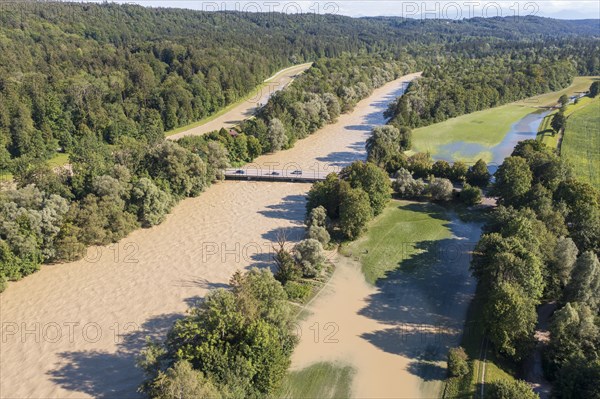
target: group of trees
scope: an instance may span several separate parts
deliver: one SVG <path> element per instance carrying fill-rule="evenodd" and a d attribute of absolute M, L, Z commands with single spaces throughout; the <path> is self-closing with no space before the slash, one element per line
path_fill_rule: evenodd
<path fill-rule="evenodd" d="M 313 285 L 312 280 L 321 278 L 325 273 L 326 261 L 324 249 L 330 243 L 330 236 L 327 228 L 330 222 L 324 207 L 320 206 L 311 210 L 306 219 L 307 230 L 305 239 L 297 243 L 290 252 L 286 247 L 284 239 L 280 239 L 275 252 L 275 277 L 283 286 L 290 300 L 302 303 L 311 295 Z"/>
<path fill-rule="evenodd" d="M 498 197 L 499 206 L 493 213 L 473 254 L 472 269 L 479 282 L 479 291 L 483 297 L 485 324 L 490 340 L 501 354 L 515 361 L 521 361 L 532 349 L 534 329 L 537 321 L 536 306 L 543 301 L 558 301 L 561 307 L 554 316 L 551 331 L 551 343 L 546 355 L 550 378 L 555 381 L 555 394 L 559 398 L 596 397 L 600 394 L 597 382 L 600 374 L 599 329 L 598 325 L 600 278 L 600 265 L 598 258 L 600 247 L 600 194 L 590 185 L 573 179 L 570 167 L 549 148 L 539 141 L 528 140 L 519 143 L 497 171 L 493 194 Z"/>
<path fill-rule="evenodd" d="M 276 391 L 290 364 L 290 357 L 298 338 L 294 335 L 292 313 L 284 289 L 269 270 L 253 269 L 244 274 L 237 272 L 230 281 L 230 290 L 218 289 L 210 292 L 200 304 L 192 308 L 189 315 L 177 321 L 169 332 L 165 343 L 148 343 L 138 363 L 147 374 L 147 380 L 140 389 L 152 398 L 163 399 L 186 398 L 220 398 L 237 399 L 269 397 Z"/>
<path fill-rule="evenodd" d="M 111 151 L 94 136 L 89 136 L 71 157 L 71 170 L 52 171 L 44 162 L 31 164 L 16 173 L 14 177 L 18 189 L 0 191 L 0 289 L 6 280 L 16 280 L 38 269 L 42 262 L 73 261 L 83 256 L 86 247 L 90 245 L 105 245 L 119 240 L 136 228 L 152 226 L 161 223 L 174 204 L 182 198 L 197 196 L 215 179 L 217 169 L 223 166 L 206 156 L 191 151 L 174 142 L 164 141 L 152 147 L 136 141 L 123 139 L 114 145 Z"/>
<path fill-rule="evenodd" d="M 241 129 L 245 134 L 256 137 L 265 152 L 275 151 L 293 146 L 294 142 L 307 136 L 326 124 L 336 121 L 340 114 L 350 111 L 358 101 L 369 95 L 373 89 L 408 72 L 414 65 L 374 55 L 345 55 L 337 58 L 317 60 L 311 69 L 295 80 L 291 86 L 272 95 L 265 106 L 260 109 L 255 117 L 242 124 Z"/>
<path fill-rule="evenodd" d="M 325 181 L 315 183 L 308 194 L 307 207 L 307 214 L 310 221 L 315 210 L 322 207 L 325 211 L 326 217 L 330 222 L 319 227 L 329 228 L 331 235 L 340 236 L 352 240 L 360 236 L 366 229 L 367 223 L 375 216 L 381 213 L 391 197 L 391 186 L 389 177 L 385 171 L 370 162 L 356 161 L 341 171 L 339 175 L 333 174 L 328 175 Z"/>
<path fill-rule="evenodd" d="M 244 134 L 258 138 L 264 152 L 286 147 L 352 107 L 372 89 L 400 74 L 425 68 L 424 78 L 413 85 L 405 99 L 411 106 L 396 104 L 392 122 L 399 128 L 416 126 L 565 85 L 574 72 L 595 75 L 600 64 L 592 37 L 596 29 L 587 22 L 551 22 L 562 27 L 554 31 L 547 28 L 548 23 L 535 18 L 455 21 L 414 21 L 391 18 L 356 19 L 332 15 L 255 13 L 239 12 L 217 13 L 172 9 L 155 9 L 131 5 L 103 4 L 5 3 L 0 21 L 2 58 L 0 62 L 0 174 L 18 168 L 18 160 L 47 159 L 59 149 L 70 153 L 90 132 L 106 143 L 114 144 L 123 136 L 153 144 L 162 138 L 163 132 L 204 118 L 247 94 L 278 68 L 298 62 L 321 60 L 296 88 L 280 94 L 261 112 L 257 121 L 244 127 Z"/>

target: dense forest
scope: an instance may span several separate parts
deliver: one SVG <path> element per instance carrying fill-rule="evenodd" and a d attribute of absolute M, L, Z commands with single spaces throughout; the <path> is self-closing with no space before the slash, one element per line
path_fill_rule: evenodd
<path fill-rule="evenodd" d="M 444 61 L 444 68 L 463 58 L 484 58 L 499 53 L 509 58 L 540 64 L 514 81 L 519 84 L 548 65 L 555 69 L 557 76 L 544 76 L 545 81 L 531 83 L 535 87 L 504 97 L 491 94 L 485 101 L 464 105 L 465 111 L 560 86 L 572 73 L 591 73 L 599 68 L 597 42 L 588 38 L 599 34 L 592 21 L 551 21 L 537 18 L 517 19 L 502 18 L 461 21 L 409 21 L 393 18 L 373 18 L 357 19 L 327 15 L 289 15 L 242 13 L 211 13 L 172 9 L 153 9 L 130 5 L 38 3 L 5 3 L 0 19 L 0 144 L 0 171 L 11 171 L 19 167 L 18 158 L 49 158 L 58 151 L 70 152 L 84 136 L 91 134 L 112 145 L 124 136 L 154 144 L 162 138 L 163 132 L 198 120 L 237 100 L 282 66 L 350 54 L 368 54 L 399 62 L 402 70 L 437 66 Z M 507 66 L 481 74 L 500 83 L 511 69 L 519 68 L 506 61 Z M 421 96 L 430 97 L 438 90 L 428 90 L 445 78 L 428 71 L 432 86 L 423 89 Z M 475 70 L 486 61 L 466 61 L 464 68 Z M 577 64 L 573 69 L 555 61 L 568 59 Z M 558 48 L 568 48 L 556 56 L 548 55 Z M 437 110 L 426 110 L 435 119 Z M 491 58 L 486 62 L 494 64 L 499 60 Z M 334 93 L 348 97 L 351 93 Z"/>

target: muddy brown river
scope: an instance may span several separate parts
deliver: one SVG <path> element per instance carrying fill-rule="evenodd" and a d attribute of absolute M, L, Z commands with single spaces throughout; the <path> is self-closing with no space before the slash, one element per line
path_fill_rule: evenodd
<path fill-rule="evenodd" d="M 310 185 L 301 183 L 233 182 L 215 184 L 199 197 L 182 201 L 162 225 L 148 229 L 138 230 L 120 242 L 106 247 L 90 248 L 85 259 L 76 262 L 43 267 L 39 272 L 9 286 L 0 296 L 0 322 L 2 327 L 0 345 L 0 398 L 80 398 L 85 397 L 130 398 L 138 397 L 136 390 L 144 376 L 135 366 L 135 358 L 147 336 L 161 338 L 175 319 L 182 316 L 188 307 L 212 289 L 225 286 L 235 270 L 271 264 L 271 246 L 282 230 L 290 240 L 300 239 L 303 232 L 305 197 Z M 290 163 L 308 169 L 333 170 L 365 157 L 364 144 L 372 127 L 384 123 L 382 114 L 389 102 L 402 93 L 407 83 L 419 74 L 412 74 L 389 83 L 373 92 L 370 97 L 360 102 L 352 113 L 341 116 L 338 121 L 296 144 L 293 149 L 261 157 L 256 162 L 259 166 L 280 169 Z"/>

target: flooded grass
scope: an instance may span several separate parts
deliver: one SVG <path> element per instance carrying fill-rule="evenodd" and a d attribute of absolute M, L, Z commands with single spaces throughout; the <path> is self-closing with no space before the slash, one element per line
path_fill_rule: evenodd
<path fill-rule="evenodd" d="M 442 207 L 428 203 L 417 203 L 405 201 L 391 201 L 384 211 L 369 227 L 369 231 L 364 238 L 348 246 L 347 251 L 360 259 L 365 277 L 369 283 L 374 284 L 379 279 L 385 277 L 387 273 L 399 267 L 403 261 L 413 258 L 417 254 L 423 253 L 424 249 L 419 249 L 418 244 L 424 242 L 433 242 L 453 236 L 447 226 L 448 220 L 434 216 L 446 213 Z"/>
<path fill-rule="evenodd" d="M 352 367 L 336 363 L 322 362 L 313 365 L 301 370 L 290 372 L 283 383 L 280 392 L 276 397 L 281 398 L 297 399 L 300 398 L 318 398 L 322 399 L 335 398 L 349 398 L 351 393 L 351 384 L 354 371 Z"/>
<path fill-rule="evenodd" d="M 517 141 L 536 137 L 540 124 L 544 122 L 544 118 L 539 118 L 534 112 L 556 104 L 560 96 L 564 94 L 571 95 L 581 92 L 587 91 L 596 77 L 576 77 L 572 85 L 565 89 L 533 97 L 517 102 L 453 118 L 443 122 L 413 130 L 413 151 L 422 152 L 428 152 L 436 159 L 443 159 L 449 161 L 462 160 L 468 163 L 475 163 L 480 158 L 489 163 L 501 163 L 505 157 L 509 155 Z"/>

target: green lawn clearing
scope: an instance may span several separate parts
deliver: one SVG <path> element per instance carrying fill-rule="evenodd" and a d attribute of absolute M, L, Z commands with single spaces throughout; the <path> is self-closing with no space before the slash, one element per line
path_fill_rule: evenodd
<path fill-rule="evenodd" d="M 347 253 L 360 254 L 363 272 L 367 281 L 373 284 L 379 279 L 385 277 L 386 273 L 397 268 L 399 263 L 425 251 L 416 248 L 417 244 L 423 242 L 431 242 L 451 237 L 452 235 L 447 225 L 450 220 L 439 216 L 445 214 L 446 210 L 440 206 L 428 203 L 417 203 L 393 200 L 388 205 L 381 214 L 369 225 L 369 229 L 366 235 L 357 241 L 351 243 L 342 251 Z M 416 204 L 419 210 L 414 209 Z"/>

